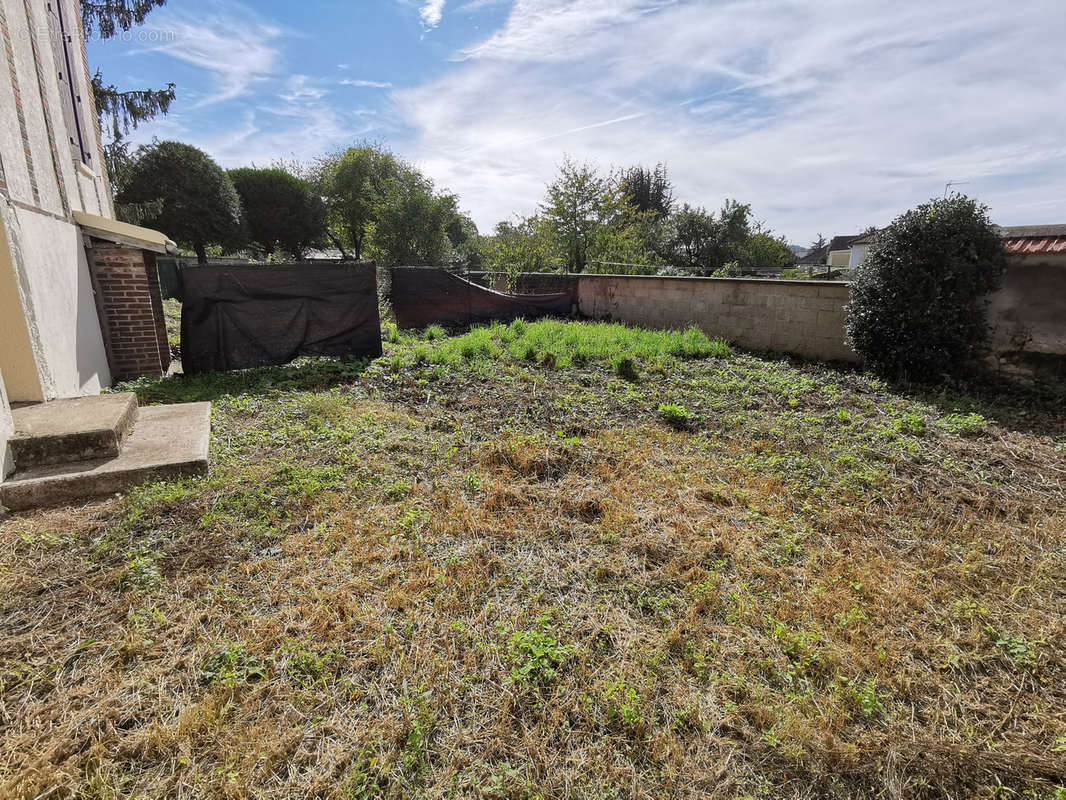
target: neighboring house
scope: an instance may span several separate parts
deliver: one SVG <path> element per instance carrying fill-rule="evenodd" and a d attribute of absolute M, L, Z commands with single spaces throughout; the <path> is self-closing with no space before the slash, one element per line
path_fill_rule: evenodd
<path fill-rule="evenodd" d="M 858 269 L 865 261 L 869 253 L 870 248 L 875 241 L 878 233 L 876 229 L 854 238 L 851 242 L 848 267 L 849 270 Z"/>
<path fill-rule="evenodd" d="M 861 237 L 861 235 L 852 235 L 848 236 L 834 236 L 827 246 L 827 256 L 826 265 L 832 268 L 848 269 L 851 262 L 851 251 L 852 243 Z"/>
<path fill-rule="evenodd" d="M 117 379 L 164 372 L 170 363 L 153 256 L 173 246 L 162 233 L 116 222 L 93 101 L 78 0 L 0 0 L 0 237 L 0 481 L 11 468 L 8 440 L 18 425 L 10 405 L 96 394 Z"/>
<path fill-rule="evenodd" d="M 812 273 L 816 269 L 813 268 L 825 265 L 828 255 L 828 244 L 818 248 L 813 248 L 799 258 L 796 262 L 795 267 L 805 269 Z"/>
<path fill-rule="evenodd" d="M 806 269 L 810 272 L 819 272 L 815 267 L 828 266 L 830 273 L 834 268 L 843 270 L 849 268 L 851 257 L 851 245 L 853 241 L 862 237 L 857 235 L 849 236 L 835 236 L 823 247 L 811 250 L 797 261 L 795 267 L 801 269 Z"/>

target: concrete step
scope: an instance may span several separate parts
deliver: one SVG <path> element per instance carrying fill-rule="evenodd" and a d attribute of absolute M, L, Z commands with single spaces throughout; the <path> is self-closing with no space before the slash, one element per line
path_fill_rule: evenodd
<path fill-rule="evenodd" d="M 148 480 L 203 474 L 207 472 L 210 435 L 210 402 L 141 407 L 137 424 L 117 457 L 37 467 L 21 471 L 16 463 L 16 473 L 7 481 L 0 484 L 0 504 L 14 511 L 46 506 L 53 506 L 123 491 Z"/>
<path fill-rule="evenodd" d="M 132 393 L 118 393 L 57 400 L 12 408 L 12 414 L 15 431 L 9 442 L 16 470 L 30 469 L 42 466 L 98 459 L 114 458 L 119 455 L 124 440 L 136 422 L 138 411 L 136 395 Z"/>

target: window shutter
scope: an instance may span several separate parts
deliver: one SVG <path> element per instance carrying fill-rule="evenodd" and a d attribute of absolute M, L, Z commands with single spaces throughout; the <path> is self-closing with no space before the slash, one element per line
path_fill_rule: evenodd
<path fill-rule="evenodd" d="M 80 96 L 75 88 L 76 81 L 72 73 L 72 67 L 76 62 L 71 53 L 73 41 L 66 29 L 62 9 L 58 0 L 50 0 L 46 3 L 49 30 L 59 85 L 66 135 L 74 156 L 87 164 L 91 164 L 91 152 L 88 148 L 89 141 L 83 128 L 84 114 Z"/>

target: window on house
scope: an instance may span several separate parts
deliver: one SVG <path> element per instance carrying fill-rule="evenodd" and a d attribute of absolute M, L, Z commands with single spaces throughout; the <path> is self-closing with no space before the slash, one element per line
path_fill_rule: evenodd
<path fill-rule="evenodd" d="M 89 132 L 86 126 L 86 116 L 85 109 L 74 72 L 74 66 L 79 63 L 74 50 L 75 38 L 71 35 L 61 3 L 57 0 L 48 0 L 47 9 L 50 37 L 53 49 L 65 124 L 65 134 L 75 157 L 87 165 L 92 165 Z"/>

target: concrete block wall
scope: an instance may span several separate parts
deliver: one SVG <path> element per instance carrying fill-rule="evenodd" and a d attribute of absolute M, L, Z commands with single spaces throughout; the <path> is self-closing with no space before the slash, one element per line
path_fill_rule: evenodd
<path fill-rule="evenodd" d="M 1006 376 L 1026 381 L 1044 381 L 1066 384 L 1066 253 L 1041 253 L 1032 255 L 1016 254 L 1008 255 L 1008 266 L 999 289 L 990 296 L 988 301 L 990 366 Z"/>
<path fill-rule="evenodd" d="M 98 308 L 113 379 L 123 380 L 146 375 L 163 375 L 170 362 L 154 256 L 148 252 L 93 240 L 93 247 L 88 250 L 98 294 Z"/>
<path fill-rule="evenodd" d="M 603 318 L 654 328 L 680 328 L 695 324 L 709 335 L 722 337 L 744 348 L 790 353 L 814 359 L 857 363 L 860 357 L 845 344 L 845 307 L 849 298 L 849 286 L 842 282 L 683 277 L 604 275 L 579 275 L 577 288 L 579 312 L 590 318 Z"/>

